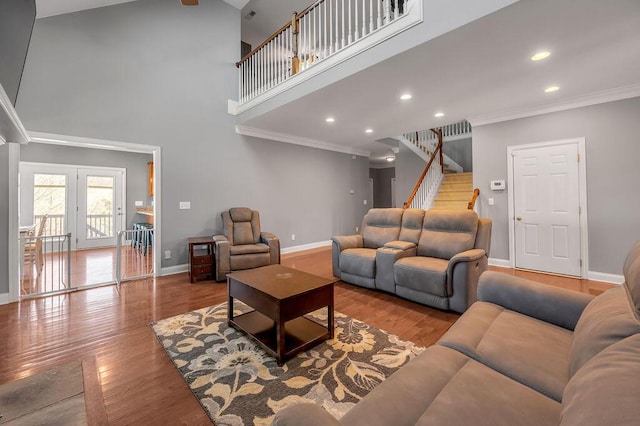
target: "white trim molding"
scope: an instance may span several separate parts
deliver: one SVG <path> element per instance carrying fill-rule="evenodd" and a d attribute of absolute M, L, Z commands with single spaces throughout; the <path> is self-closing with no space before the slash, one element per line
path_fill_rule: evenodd
<path fill-rule="evenodd" d="M 14 302 L 19 300 L 20 286 L 20 266 L 22 263 L 22 259 L 20 251 L 20 244 L 18 239 L 19 233 L 19 177 L 20 145 L 14 143 L 8 145 L 9 150 L 8 179 L 9 188 L 8 207 L 9 210 L 8 215 L 9 219 L 8 230 L 10 237 L 8 243 L 8 260 L 9 298 L 8 302 Z"/>
<path fill-rule="evenodd" d="M 471 117 L 467 119 L 474 127 L 511 120 L 567 110 L 588 106 L 636 97 L 640 96 L 640 83 L 579 96 L 573 97 L 542 105 L 504 111 Z"/>
<path fill-rule="evenodd" d="M 10 303 L 10 294 L 8 293 L 0 293 L 0 305 L 2 305 Z"/>
<path fill-rule="evenodd" d="M 580 255 L 582 262 L 580 276 L 582 278 L 588 278 L 589 265 L 588 246 L 587 190 L 586 165 L 586 142 L 584 136 L 575 138 L 517 145 L 512 145 L 507 147 L 507 181 L 508 203 L 509 247 L 510 267 L 515 268 L 515 219 L 514 170 L 513 160 L 515 152 L 521 150 L 546 147 L 559 145 L 576 144 L 579 157 L 578 168 L 579 190 L 579 204 L 580 210 L 579 217 L 580 239 Z"/>
<path fill-rule="evenodd" d="M 8 96 L 0 83 L 0 144 L 5 142 L 27 144 L 30 140 L 28 133 L 24 127 Z"/>
<path fill-rule="evenodd" d="M 615 284 L 620 285 L 624 283 L 624 276 L 615 274 L 605 273 L 592 271 L 588 271 L 587 279 L 591 280 Z"/>
<path fill-rule="evenodd" d="M 160 276 L 165 276 L 188 272 L 188 264 L 181 264 L 179 265 L 172 266 L 166 267 L 164 267 L 160 269 Z"/>
<path fill-rule="evenodd" d="M 332 242 L 331 240 L 326 240 L 328 241 L 323 241 L 312 243 L 295 246 L 287 247 L 281 249 L 281 254 L 287 254 L 306 250 L 318 248 L 322 247 L 331 246 Z"/>
<path fill-rule="evenodd" d="M 352 147 L 346 146 L 309 138 L 303 137 L 272 131 L 241 125 L 236 125 L 235 129 L 237 134 L 282 142 L 309 147 L 343 153 L 368 157 L 370 156 L 371 151 L 357 149 Z"/>
<path fill-rule="evenodd" d="M 488 264 L 492 266 L 504 268 L 512 268 L 512 264 L 510 260 L 506 259 L 493 258 L 489 258 L 488 260 Z"/>

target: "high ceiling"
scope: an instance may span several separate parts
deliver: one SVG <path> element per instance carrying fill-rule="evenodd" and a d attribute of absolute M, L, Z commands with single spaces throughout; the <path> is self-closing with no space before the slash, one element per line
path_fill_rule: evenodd
<path fill-rule="evenodd" d="M 133 1 L 135 0 L 36 0 L 37 18 L 41 18 L 89 9 Z"/>
<path fill-rule="evenodd" d="M 512 5 L 289 103 L 243 123 L 251 127 L 329 142 L 371 151 L 374 157 L 383 157 L 389 153 L 389 147 L 374 140 L 466 119 L 486 122 L 508 116 L 512 118 L 546 110 L 555 110 L 623 97 L 640 96 L 640 0 L 618 0 L 611 2 L 596 0 L 522 0 Z M 538 62 L 531 61 L 530 56 L 541 49 L 551 51 L 551 57 Z M 414 96 L 405 103 L 398 98 L 405 90 Z M 559 91 L 545 94 L 544 89 L 552 85 L 559 86 Z M 328 125 L 324 119 L 330 115 L 336 118 L 334 123 Z M 446 115 L 438 120 L 433 114 L 440 110 Z M 365 134 L 364 129 L 374 128 L 374 134 Z"/>

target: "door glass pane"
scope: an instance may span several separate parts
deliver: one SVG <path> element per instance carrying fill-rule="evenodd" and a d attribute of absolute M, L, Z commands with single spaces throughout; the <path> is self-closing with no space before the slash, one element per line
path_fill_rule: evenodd
<path fill-rule="evenodd" d="M 36 174 L 34 176 L 34 222 L 37 230 L 45 215 L 48 215 L 43 230 L 43 235 L 60 235 L 66 233 L 66 222 L 65 218 L 66 210 L 66 175 L 50 174 Z"/>
<path fill-rule="evenodd" d="M 114 189 L 115 181 L 114 177 L 106 176 L 87 176 L 86 185 L 87 202 L 86 204 L 87 234 L 87 239 L 106 238 L 114 237 L 114 199 L 115 193 Z"/>

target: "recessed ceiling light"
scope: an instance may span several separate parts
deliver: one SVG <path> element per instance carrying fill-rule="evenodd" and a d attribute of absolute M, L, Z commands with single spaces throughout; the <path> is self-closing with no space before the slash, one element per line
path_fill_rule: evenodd
<path fill-rule="evenodd" d="M 373 133 L 373 129 L 372 129 L 369 128 L 364 131 L 367 133 Z"/>
<path fill-rule="evenodd" d="M 402 94 L 400 97 L 401 100 L 408 100 L 412 98 L 412 95 L 407 93 L 406 94 Z"/>
<path fill-rule="evenodd" d="M 557 86 L 550 86 L 543 91 L 546 93 L 551 93 L 559 90 L 559 87 Z"/>
<path fill-rule="evenodd" d="M 546 58 L 550 56 L 551 53 L 548 51 L 540 51 L 542 52 L 538 52 L 531 57 L 531 60 L 534 61 L 538 61 Z"/>
<path fill-rule="evenodd" d="M 386 161 L 391 162 L 392 162 L 396 159 L 395 158 L 394 156 L 387 156 L 386 159 Z"/>
<path fill-rule="evenodd" d="M 331 123 L 335 122 L 335 119 L 332 117 L 327 117 L 325 121 L 329 123 Z"/>
<path fill-rule="evenodd" d="M 445 114 L 442 112 L 438 112 L 434 114 L 434 117 L 439 118 L 444 116 Z"/>

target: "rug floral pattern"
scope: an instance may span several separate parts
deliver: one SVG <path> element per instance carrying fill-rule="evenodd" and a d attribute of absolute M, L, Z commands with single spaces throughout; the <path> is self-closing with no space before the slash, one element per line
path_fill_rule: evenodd
<path fill-rule="evenodd" d="M 377 385 L 424 349 L 339 313 L 335 312 L 335 337 L 287 361 L 283 366 L 279 367 L 274 359 L 240 332 L 227 325 L 227 304 L 221 304 L 159 321 L 151 325 L 163 347 L 191 389 L 216 425 L 233 425 L 270 424 L 275 413 L 289 405 L 301 402 L 311 402 L 322 406 L 338 419 Z M 326 308 L 312 313 L 307 316 L 323 325 L 327 322 Z M 237 301 L 234 305 L 235 316 L 252 309 Z"/>

